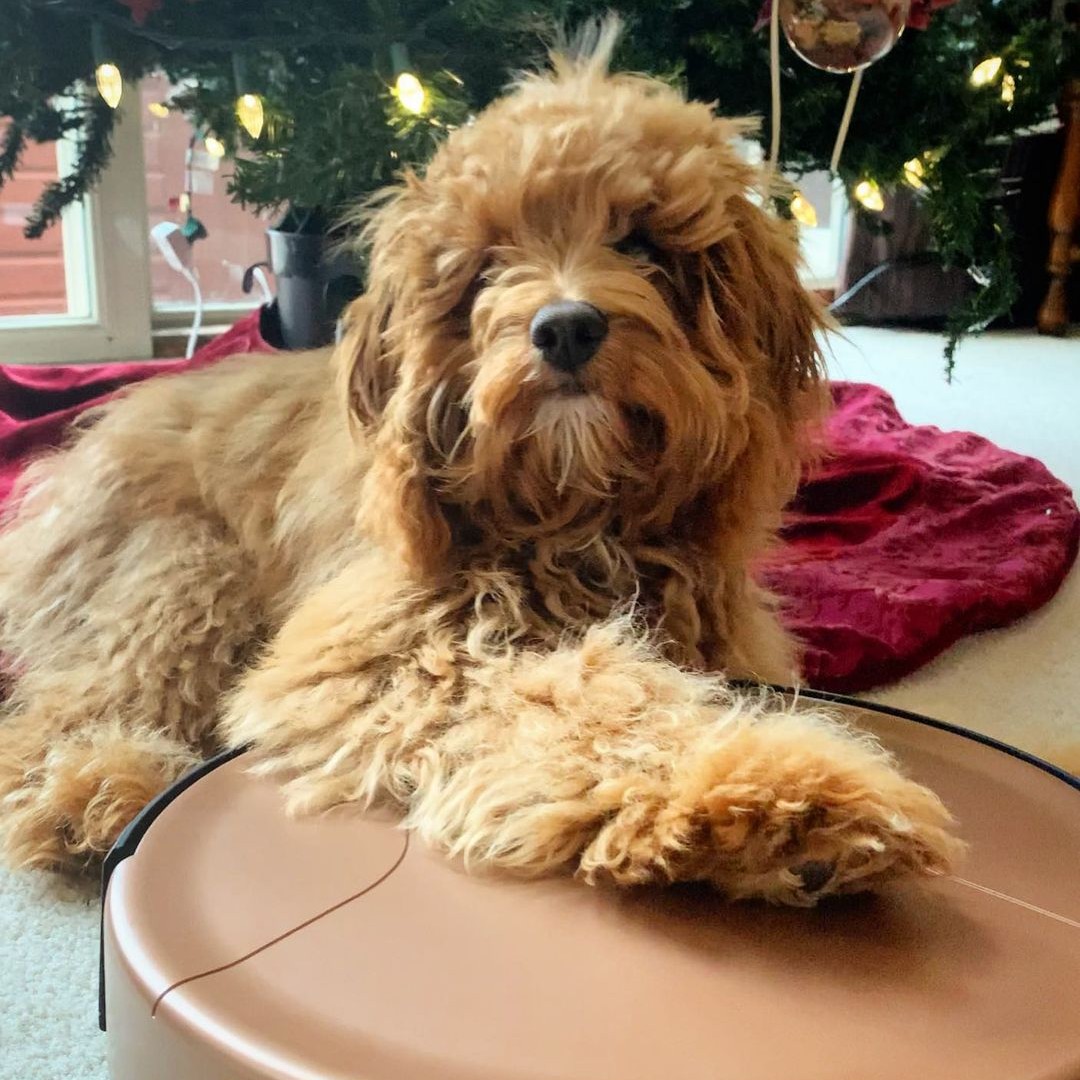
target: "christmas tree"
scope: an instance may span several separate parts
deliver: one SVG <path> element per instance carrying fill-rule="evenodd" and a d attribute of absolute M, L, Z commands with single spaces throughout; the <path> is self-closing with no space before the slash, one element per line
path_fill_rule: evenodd
<path fill-rule="evenodd" d="M 27 141 L 74 137 L 79 147 L 74 171 L 45 189 L 26 225 L 27 236 L 37 236 L 90 187 L 106 165 L 121 85 L 161 69 L 179 89 L 167 106 L 183 110 L 204 133 L 221 141 L 234 162 L 230 194 L 245 207 L 291 209 L 293 223 L 322 229 L 358 200 L 388 183 L 405 165 L 422 165 L 440 138 L 497 95 L 515 70 L 537 62 L 555 29 L 605 12 L 611 4 L 576 0 L 306 0 L 229 0 L 6 0 L 0 31 L 0 116 L 10 117 L 0 145 L 0 183 L 15 172 Z M 838 169 L 860 214 L 872 215 L 889 189 L 904 183 L 920 192 L 941 259 L 967 269 L 980 286 L 953 324 L 957 331 L 978 328 L 1008 309 L 1017 290 L 1007 226 L 992 198 L 1003 154 L 1015 134 L 1050 118 L 1065 79 L 1078 73 L 1076 30 L 1054 15 L 1050 0 L 914 0 L 910 28 L 889 54 L 866 70 Z M 769 42 L 760 0 L 627 0 L 617 6 L 628 24 L 618 64 L 684 82 L 691 96 L 716 101 L 725 114 L 770 114 Z M 784 47 L 779 72 L 784 105 L 780 163 L 789 176 L 828 167 L 850 79 L 812 68 Z"/>

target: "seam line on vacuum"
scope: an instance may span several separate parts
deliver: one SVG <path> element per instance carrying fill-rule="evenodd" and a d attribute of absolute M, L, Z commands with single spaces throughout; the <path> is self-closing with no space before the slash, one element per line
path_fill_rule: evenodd
<path fill-rule="evenodd" d="M 399 869 L 409 850 L 410 834 L 406 830 L 402 848 L 395 862 L 381 876 L 361 890 L 345 898 L 243 955 L 225 964 L 186 977 L 173 983 L 160 993 L 155 1000 L 151 1009 L 151 1018 L 155 1018 L 157 1010 L 165 997 L 173 991 L 186 984 L 230 969 L 237 966 L 354 901 L 361 898 L 371 892 L 387 880 Z"/>
<path fill-rule="evenodd" d="M 1049 910 L 988 887 L 954 875 L 945 875 L 947 879 L 993 897 L 1029 910 L 1077 929 L 1080 929 L 1080 922 L 1069 917 Z"/>

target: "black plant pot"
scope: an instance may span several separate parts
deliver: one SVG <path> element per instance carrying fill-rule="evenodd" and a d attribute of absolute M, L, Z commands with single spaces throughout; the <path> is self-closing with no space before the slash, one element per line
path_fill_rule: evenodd
<path fill-rule="evenodd" d="M 269 267 L 276 277 L 277 297 L 269 318 L 265 319 L 269 343 L 279 348 L 300 349 L 317 347 L 333 342 L 336 322 L 344 306 L 361 291 L 359 270 L 350 252 L 329 243 L 323 231 L 308 224 L 300 229 L 288 228 L 295 213 L 289 213 L 280 228 L 267 229 Z"/>

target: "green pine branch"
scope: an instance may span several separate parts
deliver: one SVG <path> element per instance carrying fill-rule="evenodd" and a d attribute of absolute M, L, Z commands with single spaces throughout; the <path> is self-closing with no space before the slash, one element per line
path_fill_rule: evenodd
<path fill-rule="evenodd" d="M 3 132 L 2 141 L 0 145 L 0 188 L 14 175 L 26 146 L 27 141 L 26 134 L 21 124 L 15 121 L 9 121 Z"/>
<path fill-rule="evenodd" d="M 51 225 L 56 223 L 65 209 L 82 198 L 94 186 L 107 164 L 111 155 L 111 137 L 117 114 L 103 101 L 95 95 L 84 102 L 86 116 L 82 128 L 74 167 L 67 175 L 46 185 L 26 220 L 24 235 L 29 239 L 39 238 Z"/>

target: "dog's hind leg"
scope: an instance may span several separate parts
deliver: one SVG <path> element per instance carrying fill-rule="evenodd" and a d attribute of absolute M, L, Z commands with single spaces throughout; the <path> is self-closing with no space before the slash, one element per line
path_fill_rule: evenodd
<path fill-rule="evenodd" d="M 221 697 L 259 637 L 259 605 L 253 590 L 254 570 L 221 525 L 192 514 L 134 517 L 130 505 L 108 511 L 88 491 L 84 502 L 93 515 L 67 512 L 54 518 L 48 508 L 26 507 L 0 540 L 0 651 L 12 674 L 9 700 L 0 709 L 0 845 L 13 864 L 59 867 L 83 864 L 106 851 L 129 820 L 154 795 L 216 745 L 214 727 Z"/>
<path fill-rule="evenodd" d="M 149 728 L 137 729 L 126 723 L 109 723 L 100 715 L 80 714 L 81 727 L 51 741 L 43 738 L 50 725 L 62 726 L 80 707 L 69 701 L 63 711 L 48 715 L 40 705 L 0 720 L 0 851 L 11 866 L 47 869 L 81 869 L 106 853 L 127 823 L 157 794 L 199 761 L 199 755 L 177 738 Z"/>

